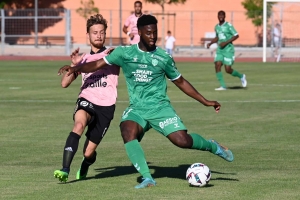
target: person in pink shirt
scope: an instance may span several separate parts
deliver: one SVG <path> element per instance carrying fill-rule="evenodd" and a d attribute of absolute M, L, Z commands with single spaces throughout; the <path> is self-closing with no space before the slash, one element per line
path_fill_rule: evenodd
<path fill-rule="evenodd" d="M 129 36 L 130 40 L 130 44 L 137 44 L 140 40 L 140 36 L 138 35 L 137 22 L 138 19 L 141 15 L 142 17 L 142 2 L 140 1 L 135 1 L 134 6 L 134 13 L 127 18 L 123 27 L 123 32 Z M 130 31 L 128 30 L 129 26 L 131 30 Z"/>
<path fill-rule="evenodd" d="M 70 170 L 70 166 L 79 144 L 79 140 L 83 133 L 87 126 L 86 139 L 83 149 L 83 155 L 84 157 L 80 168 L 77 172 L 76 177 L 77 180 L 84 179 L 88 172 L 89 166 L 95 162 L 97 153 L 95 151 L 108 129 L 111 121 L 114 117 L 115 105 L 117 97 L 117 92 L 118 78 L 120 69 L 119 66 L 104 67 L 104 68 L 92 73 L 81 73 L 82 83 L 73 116 L 74 122 L 74 126 L 67 139 L 65 145 L 63 155 L 62 169 L 54 171 L 54 177 L 59 179 L 62 182 L 67 182 Z M 100 13 L 96 15 L 92 16 L 87 20 L 87 37 L 90 43 L 91 49 L 90 53 L 78 56 L 79 48 L 74 51 L 71 56 L 72 60 L 72 67 L 80 63 L 90 62 L 101 59 L 111 51 L 104 46 L 106 36 L 107 22 Z M 63 75 L 61 82 L 62 88 L 67 88 L 77 77 L 80 73 L 75 73 L 69 76 Z"/>

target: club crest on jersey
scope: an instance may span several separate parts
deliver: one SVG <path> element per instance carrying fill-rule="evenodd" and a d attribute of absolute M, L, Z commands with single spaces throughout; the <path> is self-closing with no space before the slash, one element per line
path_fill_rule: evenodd
<path fill-rule="evenodd" d="M 137 57 L 133 57 L 133 61 L 136 62 L 137 62 L 138 57 L 137 59 Z"/>
<path fill-rule="evenodd" d="M 158 64 L 158 60 L 154 59 L 152 59 L 152 65 L 155 66 Z"/>

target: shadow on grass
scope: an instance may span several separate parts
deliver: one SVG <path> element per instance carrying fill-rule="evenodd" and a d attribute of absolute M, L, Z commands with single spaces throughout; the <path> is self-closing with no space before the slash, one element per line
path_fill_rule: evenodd
<path fill-rule="evenodd" d="M 167 177 L 168 178 L 174 178 L 179 179 L 186 180 L 185 173 L 188 168 L 191 165 L 180 165 L 176 167 L 166 167 L 154 166 L 150 164 L 152 163 L 147 163 L 149 164 L 149 168 L 154 171 L 152 175 L 154 179 Z M 130 166 L 120 166 L 104 168 L 98 168 L 94 170 L 98 173 L 93 177 L 88 177 L 82 180 L 96 179 L 115 177 L 122 176 L 130 174 L 134 174 L 138 172 L 136 170 L 132 165 Z M 234 181 L 238 181 L 240 180 L 236 179 L 220 177 L 218 178 L 213 178 L 210 180 L 219 180 Z M 211 171 L 212 174 L 229 175 L 237 175 L 234 173 L 227 173 L 215 171 Z M 138 177 L 136 182 L 142 182 L 142 177 Z M 68 182 L 66 183 L 73 183 L 81 180 L 73 180 Z"/>
<path fill-rule="evenodd" d="M 227 87 L 227 89 L 228 89 L 232 90 L 230 89 L 235 90 L 242 89 L 246 90 L 247 88 L 248 87 L 245 88 L 241 86 L 230 86 L 232 87 Z"/>

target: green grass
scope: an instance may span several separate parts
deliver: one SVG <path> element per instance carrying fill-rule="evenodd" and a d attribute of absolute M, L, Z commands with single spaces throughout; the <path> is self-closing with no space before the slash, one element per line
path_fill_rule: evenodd
<path fill-rule="evenodd" d="M 152 130 L 147 133 L 141 143 L 146 155 L 152 173 L 158 184 L 156 187 L 139 190 L 134 189 L 140 176 L 131 165 L 127 157 L 120 134 L 118 126 L 121 114 L 128 104 L 127 92 L 123 75 L 120 76 L 117 108 L 110 129 L 98 148 L 98 157 L 96 163 L 90 169 L 87 180 L 75 182 L 75 175 L 82 158 L 83 139 L 73 161 L 68 184 L 60 184 L 53 176 L 53 171 L 60 168 L 65 140 L 73 125 L 72 115 L 80 84 L 79 79 L 66 89 L 60 88 L 60 78 L 56 75 L 58 69 L 66 62 L 31 62 L 1 61 L 0 66 L 0 128 L 1 132 L 0 149 L 1 167 L 0 186 L 0 199 L 150 199 L 203 199 L 207 200 L 226 199 L 260 200 L 299 199 L 300 194 L 299 177 L 300 150 L 299 146 L 300 136 L 299 119 L 300 101 L 299 64 L 285 63 L 237 63 L 233 68 L 247 75 L 248 89 L 240 89 L 240 80 L 224 73 L 225 82 L 234 89 L 224 91 L 213 91 L 218 85 L 212 63 L 178 63 L 179 70 L 206 98 L 219 101 L 222 105 L 220 113 L 216 114 L 212 108 L 205 107 L 185 95 L 170 82 L 168 89 L 168 93 L 178 114 L 183 120 L 189 131 L 198 133 L 207 139 L 213 138 L 231 148 L 235 156 L 234 162 L 229 163 L 207 152 L 180 149 L 174 146 L 165 138 Z M 200 188 L 189 187 L 185 177 L 186 168 L 194 162 L 202 162 L 208 165 L 212 172 L 212 178 L 208 187 Z"/>

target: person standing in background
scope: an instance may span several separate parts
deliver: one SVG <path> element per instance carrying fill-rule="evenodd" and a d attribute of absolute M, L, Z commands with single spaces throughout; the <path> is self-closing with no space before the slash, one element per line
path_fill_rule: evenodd
<path fill-rule="evenodd" d="M 130 44 L 137 44 L 140 40 L 140 36 L 138 35 L 137 22 L 138 18 L 143 15 L 142 10 L 142 2 L 140 1 L 135 1 L 134 6 L 134 13 L 127 18 L 123 27 L 123 32 L 129 36 L 130 40 Z M 131 30 L 130 31 L 128 30 L 129 26 Z"/>
<path fill-rule="evenodd" d="M 175 43 L 176 39 L 172 36 L 171 31 L 169 31 L 168 30 L 167 35 L 165 39 L 165 47 L 167 52 L 172 56 L 175 48 Z"/>

